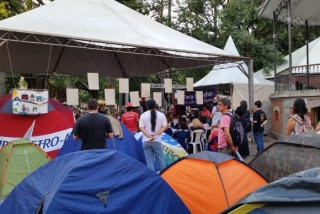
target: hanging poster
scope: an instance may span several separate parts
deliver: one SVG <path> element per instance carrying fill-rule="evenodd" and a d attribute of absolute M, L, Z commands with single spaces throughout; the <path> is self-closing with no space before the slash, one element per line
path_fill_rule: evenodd
<path fill-rule="evenodd" d="M 12 101 L 13 113 L 16 114 L 24 114 L 31 115 L 44 114 L 48 113 L 48 90 L 17 90 L 17 89 L 12 91 Z"/>

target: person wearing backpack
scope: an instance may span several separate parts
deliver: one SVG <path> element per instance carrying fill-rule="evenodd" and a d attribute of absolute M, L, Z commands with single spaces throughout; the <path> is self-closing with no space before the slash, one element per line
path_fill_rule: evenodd
<path fill-rule="evenodd" d="M 244 110 L 243 118 L 246 119 L 247 123 L 247 125 L 245 129 L 245 130 L 247 134 L 251 132 L 252 130 L 252 125 L 250 117 L 250 112 L 247 110 L 248 106 L 247 102 L 244 100 L 243 99 L 240 103 L 240 106 L 243 107 L 245 111 Z"/>
<path fill-rule="evenodd" d="M 293 108 L 293 115 L 289 117 L 289 119 L 287 125 L 287 129 L 286 134 L 287 136 L 292 135 L 296 135 L 307 132 L 314 132 L 314 130 L 312 126 L 311 125 L 311 121 L 309 116 L 307 115 L 308 111 L 306 104 L 304 100 L 300 98 L 299 98 L 294 101 Z"/>
<path fill-rule="evenodd" d="M 237 146 L 234 146 L 232 137 L 231 136 L 230 130 L 232 119 L 232 115 L 229 111 L 230 107 L 231 109 L 231 104 L 230 100 L 224 97 L 218 99 L 218 111 L 222 113 L 222 114 L 218 128 L 218 151 L 219 153 L 223 153 L 229 155 L 233 155 L 237 150 Z"/>
<path fill-rule="evenodd" d="M 252 120 L 253 126 L 253 134 L 255 142 L 257 146 L 257 154 L 259 154 L 264 148 L 263 137 L 264 127 L 267 122 L 267 118 L 265 112 L 261 110 L 262 104 L 259 100 L 255 102 L 255 110 L 256 110 L 253 114 L 253 122 Z"/>
<path fill-rule="evenodd" d="M 241 122 L 242 126 L 244 130 L 244 135 L 242 143 L 239 145 L 238 150 L 239 154 L 244 158 L 245 158 L 250 155 L 249 151 L 248 140 L 246 131 L 248 128 L 248 123 L 246 118 L 244 118 L 244 117 L 246 110 L 243 106 L 238 106 L 235 112 L 236 114 L 236 120 L 240 122 Z"/>

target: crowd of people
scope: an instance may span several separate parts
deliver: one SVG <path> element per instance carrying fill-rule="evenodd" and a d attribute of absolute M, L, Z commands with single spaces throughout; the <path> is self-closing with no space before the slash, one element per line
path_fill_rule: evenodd
<path fill-rule="evenodd" d="M 204 141 L 200 145 L 207 143 L 207 150 L 231 155 L 235 155 L 237 151 L 244 158 L 250 155 L 248 141 L 251 131 L 257 147 L 257 154 L 264 150 L 263 134 L 267 119 L 266 113 L 262 109 L 262 105 L 261 101 L 255 101 L 255 108 L 252 114 L 248 111 L 248 105 L 246 101 L 242 100 L 234 112 L 231 107 L 231 101 L 226 97 L 215 96 L 213 100 L 213 104 L 210 112 L 207 105 L 203 105 L 201 111 L 185 113 L 180 111 L 180 115 L 176 115 L 177 111 L 170 111 L 165 114 L 159 111 L 157 103 L 153 99 L 149 99 L 146 103 L 146 111 L 139 113 L 130 101 L 125 105 L 126 111 L 123 113 L 121 118 L 116 117 L 116 119 L 121 121 L 133 135 L 140 131 L 143 133 L 143 147 L 148 167 L 154 170 L 154 165 L 153 160 L 156 160 L 161 171 L 165 168 L 162 151 L 161 134 L 165 133 L 173 137 L 189 153 L 194 152 L 188 146 L 188 142 L 194 137 L 194 130 L 203 130 L 204 135 L 201 139 Z M 88 102 L 88 109 L 84 114 L 80 112 L 76 112 L 75 117 L 77 120 L 73 131 L 74 139 L 82 139 L 82 150 L 93 149 L 102 149 L 106 148 L 105 137 L 113 138 L 113 128 L 108 117 L 101 112 L 97 100 L 93 99 Z M 287 125 L 287 135 L 298 134 L 305 132 L 316 132 L 320 131 L 320 122 L 315 129 L 312 128 L 305 101 L 299 98 L 295 100 L 292 110 L 292 115 L 289 119 Z M 237 132 L 244 132 L 240 143 L 233 133 L 236 126 Z M 238 129 L 239 124 L 242 128 Z"/>
<path fill-rule="evenodd" d="M 234 155 L 237 150 L 243 158 L 249 156 L 248 138 L 247 136 L 252 130 L 257 146 L 257 154 L 263 150 L 263 143 L 262 138 L 264 126 L 267 122 L 266 114 L 261 110 L 261 101 L 255 101 L 256 110 L 251 119 L 246 101 L 241 101 L 240 105 L 233 113 L 230 100 L 226 97 L 215 96 L 213 100 L 213 105 L 210 112 L 207 105 L 203 105 L 201 111 L 189 112 L 189 114 L 184 111 L 177 115 L 175 111 L 170 111 L 165 114 L 159 111 L 156 102 L 152 99 L 147 100 L 145 112 L 138 114 L 137 110 L 130 101 L 125 105 L 126 111 L 122 114 L 121 118 L 115 118 L 122 122 L 130 131 L 133 135 L 140 131 L 143 133 L 143 147 L 148 167 L 154 170 L 154 165 L 153 160 L 156 160 L 161 171 L 165 168 L 164 160 L 162 150 L 161 136 L 164 132 L 173 137 L 188 153 L 192 153 L 187 146 L 190 141 L 194 136 L 194 130 L 203 130 L 204 135 L 200 138 L 204 141 L 200 145 L 207 143 L 207 150 L 217 152 Z M 112 126 L 109 118 L 104 115 L 100 110 L 97 100 L 91 99 L 88 103 L 88 110 L 84 112 L 76 112 L 75 117 L 77 120 L 73 131 L 74 139 L 82 139 L 82 150 L 93 149 L 101 149 L 106 148 L 105 137 L 112 138 L 113 136 Z M 233 142 L 232 131 L 232 120 L 240 122 L 246 134 L 240 144 Z"/>

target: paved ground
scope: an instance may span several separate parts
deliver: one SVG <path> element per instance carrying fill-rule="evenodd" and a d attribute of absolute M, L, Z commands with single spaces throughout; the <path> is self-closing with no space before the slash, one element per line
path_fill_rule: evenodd
<path fill-rule="evenodd" d="M 256 154 L 257 150 L 256 145 L 255 143 L 249 142 L 249 146 L 250 156 L 249 156 L 245 159 L 243 160 L 247 163 L 248 163 L 253 159 L 255 154 Z M 270 145 L 274 142 L 275 142 L 275 139 L 272 138 L 268 136 L 264 136 L 263 141 L 264 139 L 264 148 L 268 147 Z"/>

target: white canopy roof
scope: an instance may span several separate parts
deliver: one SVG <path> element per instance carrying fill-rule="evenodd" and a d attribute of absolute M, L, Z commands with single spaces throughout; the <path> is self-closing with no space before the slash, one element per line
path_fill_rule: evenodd
<path fill-rule="evenodd" d="M 239 68 L 239 63 L 228 63 L 230 64 L 222 65 L 217 65 L 204 77 L 193 85 L 195 87 L 200 87 L 216 85 L 223 84 L 244 84 L 248 85 L 248 78 Z M 230 54 L 234 55 L 239 56 L 238 50 L 237 49 L 231 36 L 230 35 L 225 46 L 224 50 L 229 52 Z M 263 78 L 255 74 L 253 74 L 254 78 L 254 85 L 274 85 L 274 83 Z M 248 74 L 248 68 L 246 64 L 242 62 L 241 61 L 241 65 Z"/>
<path fill-rule="evenodd" d="M 320 37 L 316 39 L 309 43 L 309 65 L 316 64 L 320 64 L 320 60 L 319 56 L 320 50 Z M 307 63 L 306 45 L 302 47 L 293 52 L 292 53 L 292 67 L 299 66 L 303 66 L 307 64 Z M 284 64 L 277 66 L 277 73 L 278 73 L 289 68 L 289 55 L 288 55 L 283 58 L 287 61 Z M 255 73 L 261 77 L 266 78 L 274 78 L 274 70 L 273 70 L 269 72 L 271 74 L 267 75 L 266 76 L 263 72 L 263 68 Z M 301 68 L 300 70 L 299 68 L 299 72 L 303 73 L 307 72 L 305 68 Z"/>
<path fill-rule="evenodd" d="M 229 67 L 231 63 L 226 65 L 227 68 L 223 69 L 223 65 L 216 65 L 210 73 L 200 80 L 194 84 L 194 87 L 215 86 L 217 87 L 221 84 L 233 84 L 232 91 L 231 90 L 233 109 L 235 109 L 239 105 L 242 100 L 249 101 L 249 97 L 248 78 L 239 68 L 237 63 L 233 63 L 233 67 Z M 274 82 L 265 79 L 253 73 L 253 78 L 254 86 L 253 84 L 254 95 L 253 99 L 262 101 L 263 110 L 267 113 L 267 118 L 270 118 L 270 104 L 269 97 L 274 91 Z M 239 55 L 239 54 L 232 38 L 229 36 L 228 40 L 225 46 L 224 50 L 234 55 Z M 242 62 L 241 65 L 248 74 L 248 68 L 246 64 Z M 265 130 L 266 132 L 270 129 L 268 124 Z"/>
<path fill-rule="evenodd" d="M 319 25 L 320 23 L 320 1 L 318 0 L 291 0 L 292 15 L 293 19 L 292 21 L 296 24 L 303 25 L 305 24 L 304 20 L 308 20 L 309 24 L 312 25 Z M 261 15 L 261 16 L 269 19 L 273 19 L 273 12 L 280 9 L 280 5 L 285 1 L 281 0 L 266 0 L 263 4 L 259 15 Z M 281 11 L 280 15 L 284 16 L 282 17 L 287 17 L 287 12 L 286 5 Z M 288 19 L 283 19 L 286 20 Z"/>
<path fill-rule="evenodd" d="M 182 68 L 195 67 L 239 60 L 240 57 L 235 57 L 220 49 L 183 34 L 157 22 L 113 0 L 57 0 L 51 3 L 13 17 L 0 21 L 0 42 L 9 39 L 9 53 L 5 44 L 0 45 L 0 71 L 10 72 L 9 54 L 11 55 L 13 71 L 17 73 L 46 73 L 49 55 L 50 59 L 49 73 L 54 72 L 77 76 L 84 76 L 88 72 L 98 72 L 104 76 L 122 77 L 141 76 L 165 70 L 169 68 Z"/>

